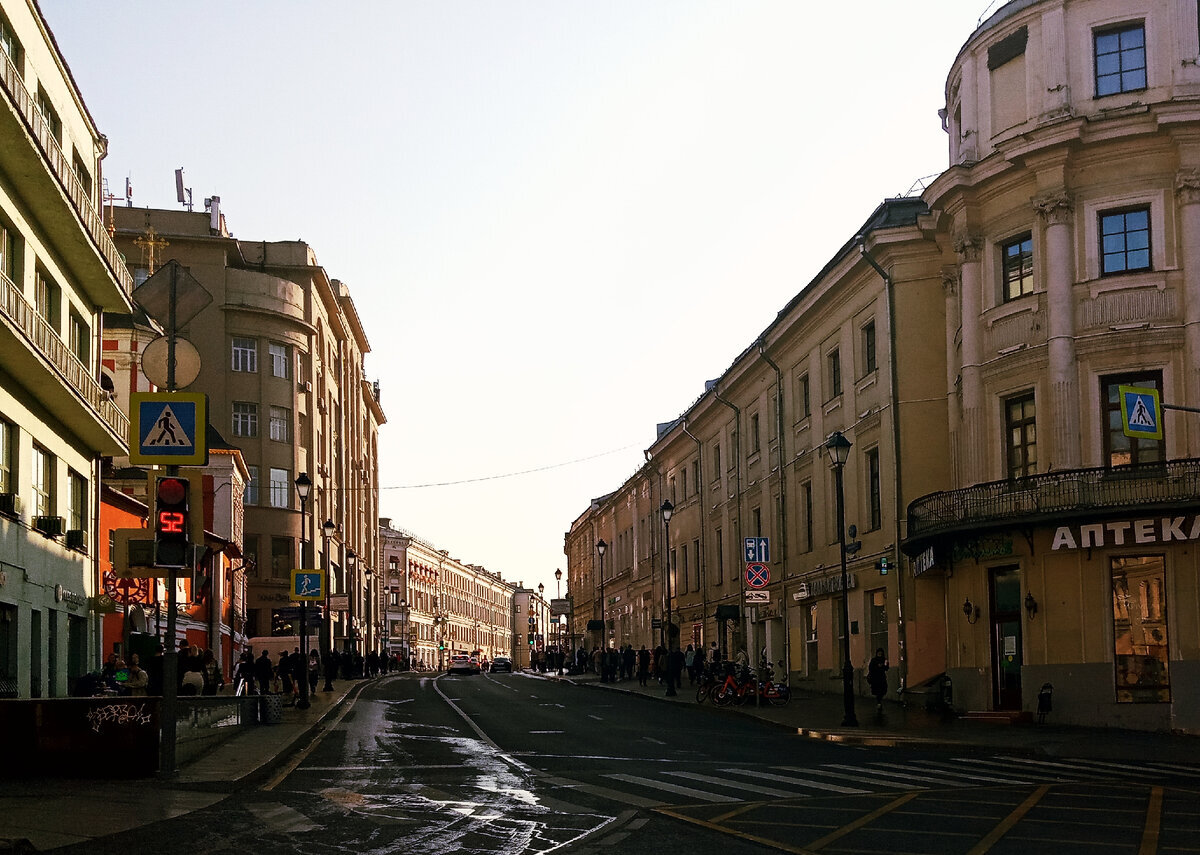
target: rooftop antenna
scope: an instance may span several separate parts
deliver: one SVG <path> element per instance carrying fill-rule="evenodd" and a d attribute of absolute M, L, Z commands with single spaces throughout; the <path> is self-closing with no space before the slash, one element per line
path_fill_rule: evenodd
<path fill-rule="evenodd" d="M 126 202 L 127 206 L 132 207 L 132 190 L 130 180 L 127 176 L 125 180 L 125 198 L 115 196 L 111 191 L 107 177 L 102 178 L 103 192 L 103 202 L 108 204 L 108 220 L 107 227 L 111 238 L 115 233 L 115 222 L 113 212 L 114 202 L 119 200 Z"/>
<path fill-rule="evenodd" d="M 192 189 L 184 187 L 183 168 L 179 168 L 175 170 L 175 178 L 178 202 L 186 207 L 188 212 L 193 212 Z"/>

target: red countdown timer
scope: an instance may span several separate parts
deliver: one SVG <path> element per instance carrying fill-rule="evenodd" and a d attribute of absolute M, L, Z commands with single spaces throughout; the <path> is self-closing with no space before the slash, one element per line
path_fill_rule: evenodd
<path fill-rule="evenodd" d="M 188 482 L 184 479 L 173 477 L 159 478 L 157 487 L 156 532 L 165 539 L 186 539 L 188 524 L 187 512 Z"/>
<path fill-rule="evenodd" d="M 158 531 L 163 534 L 184 534 L 186 530 L 186 517 L 183 513 L 171 511 L 159 511 L 158 516 Z"/>

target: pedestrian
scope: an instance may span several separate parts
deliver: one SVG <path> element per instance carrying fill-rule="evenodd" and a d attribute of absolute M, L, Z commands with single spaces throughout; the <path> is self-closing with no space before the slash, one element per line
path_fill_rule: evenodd
<path fill-rule="evenodd" d="M 667 674 L 668 688 L 672 691 L 680 686 L 682 672 L 684 667 L 685 657 L 685 653 L 676 647 L 667 655 Z"/>
<path fill-rule="evenodd" d="M 276 668 L 276 676 L 280 684 L 279 691 L 288 697 L 294 694 L 294 683 L 289 653 L 281 650 Z"/>
<path fill-rule="evenodd" d="M 274 667 L 270 659 L 268 651 L 264 649 L 258 659 L 255 660 L 254 667 L 254 674 L 258 684 L 259 690 L 259 694 L 265 695 L 270 692 L 274 673 Z"/>
<path fill-rule="evenodd" d="M 877 648 L 874 656 L 868 664 L 867 680 L 871 691 L 877 702 L 877 711 L 882 712 L 882 702 L 888 691 L 888 682 L 887 673 L 889 666 L 883 648 Z"/>
<path fill-rule="evenodd" d="M 307 678 L 310 688 L 310 696 L 315 696 L 319 677 L 319 658 L 317 650 L 312 650 L 310 654 L 307 667 Z"/>
<path fill-rule="evenodd" d="M 128 671 L 128 675 L 125 686 L 130 696 L 141 697 L 146 696 L 149 683 L 149 674 L 139 666 L 139 657 L 136 653 L 131 656 L 131 661 Z"/>
<path fill-rule="evenodd" d="M 684 654 L 684 665 L 689 676 L 689 685 L 694 685 L 695 677 L 694 664 L 695 666 L 695 650 L 693 645 L 689 643 Z"/>
<path fill-rule="evenodd" d="M 217 664 L 212 649 L 206 649 L 201 657 L 202 695 L 215 695 L 223 683 L 221 672 Z"/>
<path fill-rule="evenodd" d="M 640 686 L 646 687 L 648 679 L 650 660 L 650 653 L 643 643 L 637 654 L 637 673 Z"/>
<path fill-rule="evenodd" d="M 242 651 L 234 673 L 235 695 L 239 696 L 254 693 L 254 663 L 252 655 L 249 651 Z"/>
<path fill-rule="evenodd" d="M 636 666 L 637 655 L 630 643 L 625 646 L 622 656 L 622 662 L 623 678 L 633 679 Z"/>
<path fill-rule="evenodd" d="M 660 643 L 656 648 L 653 663 L 655 677 L 660 684 L 662 684 L 667 675 L 667 649 Z"/>
<path fill-rule="evenodd" d="M 182 670 L 179 683 L 179 690 L 181 695 L 199 695 L 203 693 L 204 685 L 204 676 L 203 659 L 198 647 L 194 646 L 189 647 L 187 656 L 183 658 L 181 665 Z"/>

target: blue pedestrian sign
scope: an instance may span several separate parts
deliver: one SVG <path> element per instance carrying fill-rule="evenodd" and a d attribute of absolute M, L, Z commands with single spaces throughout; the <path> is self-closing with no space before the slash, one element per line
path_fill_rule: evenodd
<path fill-rule="evenodd" d="M 135 464 L 203 466 L 208 464 L 207 431 L 207 398 L 203 393 L 132 393 L 130 397 L 130 413 L 129 460 Z"/>
<path fill-rule="evenodd" d="M 770 562 L 769 538 L 765 537 L 748 537 L 744 539 L 745 553 L 745 561 L 748 563 L 766 563 Z"/>
<path fill-rule="evenodd" d="M 1125 437 L 1161 440 L 1163 435 L 1162 426 L 1162 407 L 1158 390 L 1151 388 L 1127 386 L 1118 386 L 1118 393 L 1120 398 L 1123 430 Z"/>
<path fill-rule="evenodd" d="M 295 602 L 308 602 L 323 601 L 325 597 L 324 578 L 323 572 L 319 570 L 311 570 L 297 569 L 291 571 L 291 600 Z"/>

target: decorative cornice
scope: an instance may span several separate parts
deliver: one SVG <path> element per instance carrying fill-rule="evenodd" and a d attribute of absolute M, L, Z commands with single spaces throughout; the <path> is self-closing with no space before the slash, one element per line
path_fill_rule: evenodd
<path fill-rule="evenodd" d="M 950 297 L 957 295 L 960 278 L 958 268 L 951 266 L 944 266 L 941 272 L 943 289 L 945 296 Z"/>
<path fill-rule="evenodd" d="M 1070 196 L 1064 191 L 1057 191 L 1032 199 L 1032 204 L 1036 212 L 1046 225 L 1070 225 L 1073 215 L 1073 202 Z"/>

